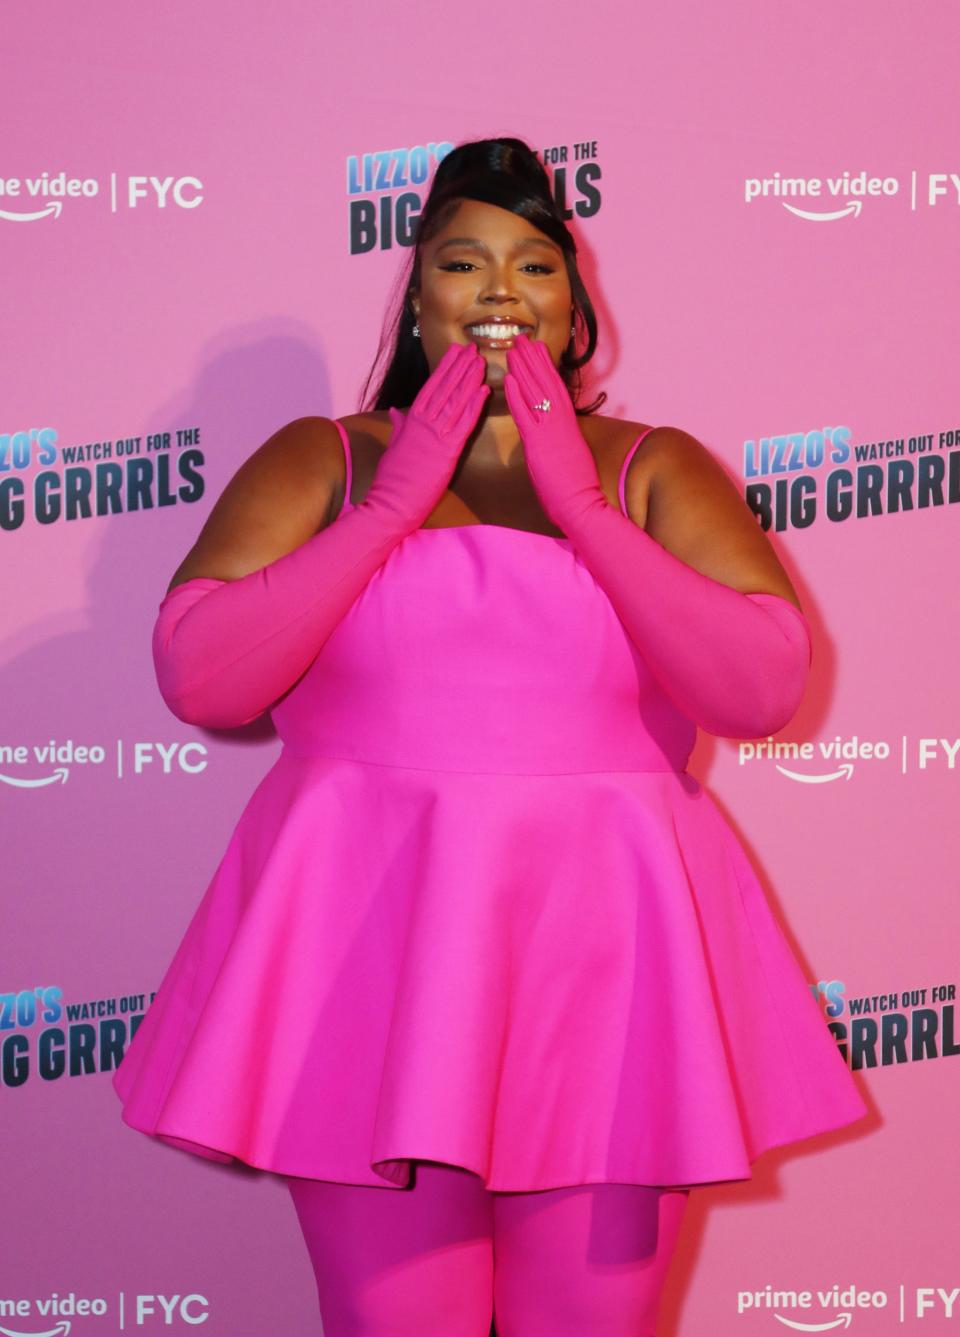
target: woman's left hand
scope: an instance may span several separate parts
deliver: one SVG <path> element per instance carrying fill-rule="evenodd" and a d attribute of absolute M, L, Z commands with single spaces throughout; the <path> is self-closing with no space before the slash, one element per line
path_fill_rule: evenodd
<path fill-rule="evenodd" d="M 567 533 L 576 528 L 578 518 L 585 510 L 606 502 L 592 453 L 580 430 L 574 407 L 566 386 L 554 365 L 546 344 L 520 334 L 506 353 L 508 369 L 504 379 L 504 390 L 508 406 L 523 440 L 527 468 L 543 508 L 551 520 Z M 551 404 L 549 410 L 533 408 L 545 399 Z"/>

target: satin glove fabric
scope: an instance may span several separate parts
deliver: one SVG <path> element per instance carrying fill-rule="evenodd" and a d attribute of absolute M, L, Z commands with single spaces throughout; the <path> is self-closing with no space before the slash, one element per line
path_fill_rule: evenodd
<path fill-rule="evenodd" d="M 775 733 L 790 721 L 802 701 L 812 657 L 812 644 L 805 615 L 785 597 L 765 592 L 743 594 L 701 573 L 674 556 L 605 498 L 591 451 L 580 430 L 572 401 L 544 343 L 520 336 L 507 352 L 506 400 L 522 437 L 528 473 L 547 514 L 564 532 L 607 596 L 656 680 L 675 705 L 708 732 L 722 737 L 753 738 Z M 546 397 L 551 403 L 549 412 L 532 408 Z"/>
<path fill-rule="evenodd" d="M 298 681 L 369 580 L 399 542 L 427 518 L 445 490 L 490 388 L 484 385 L 485 363 L 474 345 L 451 344 L 406 414 L 390 409 L 393 431 L 364 501 L 289 553 L 233 582 L 197 577 L 175 586 L 160 603 L 152 644 L 157 681 L 166 704 L 177 717 L 191 724 L 230 728 L 256 719 Z"/>

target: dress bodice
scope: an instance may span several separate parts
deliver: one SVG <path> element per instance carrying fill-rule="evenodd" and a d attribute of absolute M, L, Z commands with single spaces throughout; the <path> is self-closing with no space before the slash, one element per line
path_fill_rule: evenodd
<path fill-rule="evenodd" d="M 290 755 L 328 755 L 392 765 L 467 771 L 548 773 L 635 770 L 683 770 L 695 741 L 696 725 L 663 692 L 627 634 L 610 601 L 568 539 L 494 525 L 417 529 L 398 543 L 337 626 L 304 676 L 271 712 L 275 726 Z M 347 435 L 339 424 L 347 461 L 346 511 L 349 507 L 351 464 Z M 622 510 L 626 467 L 644 432 L 628 453 L 618 481 Z"/>

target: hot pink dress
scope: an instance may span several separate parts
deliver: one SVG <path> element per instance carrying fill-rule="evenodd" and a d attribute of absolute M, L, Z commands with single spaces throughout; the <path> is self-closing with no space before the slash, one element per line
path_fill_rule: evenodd
<path fill-rule="evenodd" d="M 685 769 L 697 728 L 659 689 L 603 592 L 567 540 L 494 525 L 421 529 L 403 539 L 372 577 L 299 682 L 271 711 L 283 751 L 250 797 L 211 882 L 113 1079 L 129 1126 L 203 1156 L 296 1176 L 397 1188 L 409 1184 L 411 1158 L 452 1163 L 477 1173 L 489 1190 L 527 1191 L 606 1181 L 676 1187 L 747 1178 L 762 1151 L 857 1121 L 867 1110 L 743 849 L 706 789 Z M 622 510 L 626 469 L 642 435 L 628 452 L 618 481 Z"/>

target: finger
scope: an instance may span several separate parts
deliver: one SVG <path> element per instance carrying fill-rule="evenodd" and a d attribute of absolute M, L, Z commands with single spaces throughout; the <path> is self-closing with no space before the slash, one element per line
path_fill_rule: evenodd
<path fill-rule="evenodd" d="M 543 341 L 536 341 L 534 347 L 539 355 L 545 370 L 550 374 L 554 376 L 558 375 L 557 369 L 547 344 Z"/>
<path fill-rule="evenodd" d="M 515 377 L 520 393 L 524 396 L 528 409 L 533 411 L 533 405 L 539 402 L 544 397 L 535 379 L 536 369 L 532 369 L 524 360 L 522 356 L 518 356 L 511 361 L 511 350 L 508 350 L 507 355 L 509 370 Z"/>
<path fill-rule="evenodd" d="M 551 403 L 557 407 L 570 397 L 569 391 L 558 369 L 554 364 L 548 346 L 542 341 L 537 341 L 530 347 L 531 354 L 535 357 L 540 379 L 540 384 L 546 388 L 547 397 L 551 399 Z"/>
<path fill-rule="evenodd" d="M 414 401 L 418 413 L 427 411 L 431 404 L 437 387 L 450 367 L 457 360 L 462 345 L 451 343 L 446 350 L 435 368 L 421 387 Z"/>
<path fill-rule="evenodd" d="M 453 343 L 449 346 L 432 374 L 420 392 L 424 397 L 423 402 L 418 402 L 418 409 L 428 420 L 432 420 L 440 407 L 446 400 L 450 388 L 459 382 L 465 369 L 483 360 L 474 344 Z"/>
<path fill-rule="evenodd" d="M 511 414 L 523 438 L 527 436 L 531 428 L 536 425 L 531 414 L 527 409 L 523 401 L 523 394 L 514 375 L 509 370 L 504 377 L 504 391 Z"/>
<path fill-rule="evenodd" d="M 557 373 L 551 355 L 545 342 L 541 340 L 528 340 L 525 351 L 529 353 L 532 359 L 536 364 L 548 377 Z"/>
<path fill-rule="evenodd" d="M 439 385 L 432 401 L 431 410 L 434 425 L 448 421 L 451 415 L 457 413 L 464 399 L 470 396 L 478 383 L 482 382 L 486 372 L 486 361 L 473 343 L 460 346 L 466 351 L 455 360 Z"/>
<path fill-rule="evenodd" d="M 521 334 L 514 342 L 514 347 L 520 349 L 526 354 L 529 359 L 542 344 L 542 341 L 534 339 L 527 335 Z"/>
<path fill-rule="evenodd" d="M 470 400 L 479 386 L 483 384 L 486 373 L 486 362 L 478 352 L 475 362 L 460 373 L 460 379 L 447 387 L 446 398 L 436 406 L 435 415 L 432 421 L 435 429 L 444 432 L 449 431 L 453 422 L 458 418 L 465 402 Z"/>
<path fill-rule="evenodd" d="M 516 343 L 521 350 L 518 355 L 518 361 L 521 367 L 526 370 L 528 380 L 536 381 L 538 393 L 537 399 L 541 398 L 547 382 L 544 374 L 545 370 L 542 360 L 536 352 L 534 343 L 528 339 L 522 341 L 518 339 Z"/>
<path fill-rule="evenodd" d="M 517 355 L 530 352 L 529 351 L 531 341 L 528 335 L 521 333 L 513 340 L 512 347 L 507 349 L 508 357 L 511 352 Z"/>
<path fill-rule="evenodd" d="M 446 368 L 442 371 L 439 363 L 432 379 L 433 383 L 431 393 L 430 406 L 434 411 L 446 397 L 468 369 L 485 363 L 477 348 L 473 343 L 457 344 L 451 345 L 453 352 Z"/>
<path fill-rule="evenodd" d="M 537 375 L 538 365 L 531 352 L 529 339 L 521 337 L 516 340 L 513 348 L 508 348 L 506 356 L 510 369 L 516 371 L 526 371 L 528 381 Z"/>

